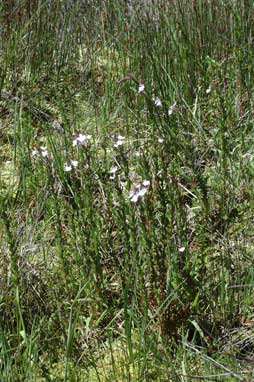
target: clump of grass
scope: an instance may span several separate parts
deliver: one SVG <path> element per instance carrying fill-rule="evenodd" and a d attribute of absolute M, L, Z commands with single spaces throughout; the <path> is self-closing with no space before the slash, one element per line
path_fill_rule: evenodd
<path fill-rule="evenodd" d="M 53 7 L 52 2 L 7 2 L 2 6 L 0 111 L 3 122 L 0 139 L 6 150 L 1 150 L 0 207 L 1 218 L 0 375 L 4 381 L 23 380 L 67 381 L 84 380 L 173 381 L 197 378 L 223 380 L 247 380 L 253 375 L 247 364 L 253 352 L 252 331 L 247 331 L 248 348 L 236 345 L 231 334 L 237 328 L 243 330 L 253 317 L 253 256 L 251 223 L 253 214 L 252 75 L 252 22 L 253 6 L 251 2 L 223 2 L 177 1 L 125 2 L 118 0 L 80 2 L 62 1 Z"/>

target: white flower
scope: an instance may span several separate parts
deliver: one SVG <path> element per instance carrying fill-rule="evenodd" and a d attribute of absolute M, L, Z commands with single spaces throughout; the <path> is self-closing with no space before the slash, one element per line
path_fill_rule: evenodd
<path fill-rule="evenodd" d="M 78 161 L 76 160 L 71 160 L 71 164 L 75 169 L 78 165 Z"/>
<path fill-rule="evenodd" d="M 138 200 L 140 196 L 138 193 L 132 192 L 134 193 L 130 193 L 129 195 L 130 201 L 136 203 Z"/>
<path fill-rule="evenodd" d="M 145 187 L 149 187 L 150 185 L 150 181 L 148 180 L 143 180 L 142 185 Z"/>
<path fill-rule="evenodd" d="M 147 188 L 146 187 L 142 187 L 142 189 L 141 187 L 138 193 L 139 196 L 144 196 L 147 192 Z"/>
<path fill-rule="evenodd" d="M 64 171 L 66 172 L 70 172 L 72 170 L 72 166 L 67 164 L 66 162 L 64 165 Z"/>
<path fill-rule="evenodd" d="M 176 102 L 170 106 L 168 110 L 168 115 L 171 116 L 174 111 L 176 107 Z"/>
<path fill-rule="evenodd" d="M 66 161 L 64 164 L 64 171 L 66 172 L 70 172 L 72 169 L 77 167 L 78 165 L 78 161 L 76 160 L 71 160 L 69 164 Z"/>
<path fill-rule="evenodd" d="M 211 91 L 212 90 L 211 85 L 206 89 L 206 94 L 209 94 Z"/>
<path fill-rule="evenodd" d="M 148 180 L 143 180 L 142 183 L 135 185 L 129 194 L 129 198 L 131 202 L 136 203 L 140 197 L 144 196 L 148 191 L 148 189 L 150 185 L 150 181 Z"/>
<path fill-rule="evenodd" d="M 33 156 L 37 156 L 39 153 L 38 148 L 37 150 L 36 148 L 32 150 L 31 155 Z"/>
<path fill-rule="evenodd" d="M 134 190 L 129 193 L 129 197 L 130 201 L 136 203 L 140 197 L 144 196 L 147 192 L 149 190 L 145 187 L 142 187 L 138 186 L 134 188 Z"/>
<path fill-rule="evenodd" d="M 161 98 L 156 97 L 158 98 L 153 98 L 153 99 L 155 106 L 160 107 L 162 107 L 162 103 L 160 99 Z"/>
<path fill-rule="evenodd" d="M 42 146 L 41 148 L 40 146 L 41 152 L 41 156 L 44 158 L 48 157 L 48 151 L 46 147 Z"/>
<path fill-rule="evenodd" d="M 117 140 L 113 146 L 116 148 L 123 145 L 125 142 L 125 137 L 121 135 L 118 135 Z"/>
<path fill-rule="evenodd" d="M 74 139 L 73 140 L 73 147 L 77 146 L 78 142 L 76 138 Z"/>
<path fill-rule="evenodd" d="M 118 168 L 118 167 L 115 166 L 113 167 L 109 170 L 109 174 L 115 174 L 117 172 Z"/>
<path fill-rule="evenodd" d="M 87 142 L 88 141 L 92 138 L 92 136 L 88 134 L 84 134 L 80 133 L 77 137 L 73 139 L 73 147 L 77 146 L 78 145 L 85 145 Z"/>
<path fill-rule="evenodd" d="M 91 139 L 91 135 L 85 134 L 79 134 L 78 138 L 77 136 L 77 141 L 81 144 L 87 143 L 85 142 Z"/>
<path fill-rule="evenodd" d="M 158 138 L 158 143 L 162 144 L 164 141 L 164 139 L 162 138 Z"/>
<path fill-rule="evenodd" d="M 140 83 L 138 88 L 138 92 L 140 95 L 143 91 L 144 92 L 145 87 L 144 84 Z"/>
<path fill-rule="evenodd" d="M 109 178 L 110 179 L 112 180 L 115 179 L 116 173 L 118 171 L 118 167 L 115 166 L 113 167 L 109 170 L 109 174 L 111 174 Z"/>
<path fill-rule="evenodd" d="M 183 253 L 185 251 L 185 247 L 180 247 L 179 249 L 178 247 L 178 252 Z"/>
<path fill-rule="evenodd" d="M 39 149 L 35 148 L 31 151 L 31 154 L 33 157 L 41 155 L 41 157 L 45 158 L 48 157 L 49 157 L 49 153 L 47 147 L 45 146 L 40 146 Z"/>

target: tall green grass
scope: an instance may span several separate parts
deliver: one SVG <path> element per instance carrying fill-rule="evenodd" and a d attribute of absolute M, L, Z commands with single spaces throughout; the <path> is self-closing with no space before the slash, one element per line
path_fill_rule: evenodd
<path fill-rule="evenodd" d="M 254 376 L 250 364 L 253 354 L 253 256 L 252 233 L 253 207 L 253 112 L 253 58 L 253 5 L 251 1 L 186 1 L 182 0 L 124 1 L 117 0 L 93 1 L 19 1 L 1 2 L 0 79 L 0 161 L 0 236 L 1 240 L 0 283 L 0 374 L 2 381 L 185 381 L 194 380 L 249 381 Z"/>

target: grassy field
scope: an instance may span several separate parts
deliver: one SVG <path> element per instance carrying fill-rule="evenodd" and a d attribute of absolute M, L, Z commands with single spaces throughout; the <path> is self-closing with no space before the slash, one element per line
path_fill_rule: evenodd
<path fill-rule="evenodd" d="M 253 111 L 254 63 L 254 3 L 250 0 L 29 0 L 0 1 L 0 382 L 125 382 L 254 381 L 254 348 L 254 115 Z"/>

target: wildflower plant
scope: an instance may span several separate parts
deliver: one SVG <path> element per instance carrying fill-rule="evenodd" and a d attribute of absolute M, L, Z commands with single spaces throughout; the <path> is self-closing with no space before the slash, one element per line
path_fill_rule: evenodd
<path fill-rule="evenodd" d="M 113 146 L 115 147 L 113 148 L 117 148 L 125 144 L 125 137 L 121 135 L 118 135 L 115 142 Z"/>
<path fill-rule="evenodd" d="M 147 193 L 149 189 L 150 183 L 150 181 L 148 180 L 143 180 L 142 182 L 138 184 L 134 184 L 132 187 L 132 189 L 129 194 L 129 198 L 131 202 L 135 203 Z"/>
<path fill-rule="evenodd" d="M 142 94 L 145 90 L 145 85 L 142 83 L 140 83 L 138 87 L 138 94 Z"/>
<path fill-rule="evenodd" d="M 230 336 L 234 330 L 245 330 L 253 315 L 253 247 L 252 243 L 253 199 L 253 79 L 252 37 L 254 33 L 252 19 L 254 8 L 250 1 L 214 2 L 179 1 L 125 2 L 120 0 L 79 2 L 63 0 L 59 2 L 15 2 L 1 2 L 0 93 L 0 253 L 0 381 L 31 380 L 138 381 L 199 378 L 253 380 L 253 373 L 248 363 L 253 355 L 252 333 L 247 330 L 248 348 Z M 234 344 L 229 346 L 229 336 Z"/>
<path fill-rule="evenodd" d="M 153 98 L 153 103 L 154 101 L 155 106 L 160 107 L 162 107 L 162 103 L 161 99 L 157 97 L 158 98 Z"/>
<path fill-rule="evenodd" d="M 74 135 L 74 138 L 72 143 L 73 147 L 86 145 L 88 141 L 89 142 L 91 140 L 92 136 L 89 134 L 85 134 L 79 133 L 78 135 Z"/>

